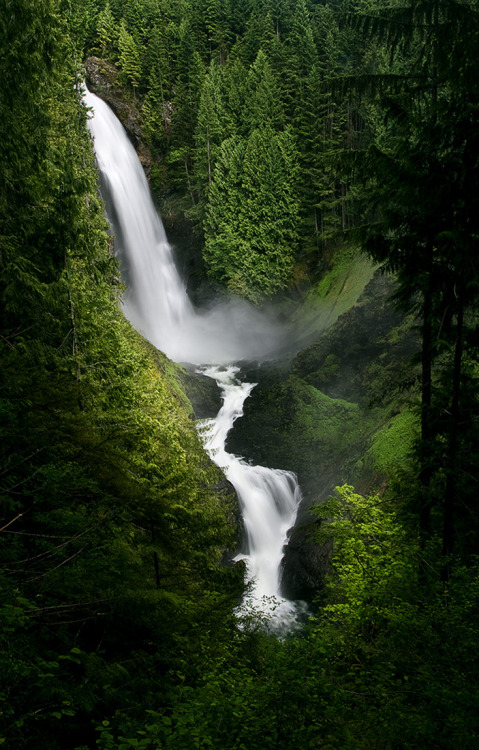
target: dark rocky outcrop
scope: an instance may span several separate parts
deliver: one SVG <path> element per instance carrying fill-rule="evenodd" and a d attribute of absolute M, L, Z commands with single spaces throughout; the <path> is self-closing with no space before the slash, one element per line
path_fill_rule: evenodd
<path fill-rule="evenodd" d="M 196 373 L 193 366 L 188 366 L 180 376 L 183 387 L 193 407 L 195 419 L 203 419 L 214 418 L 221 407 L 222 403 L 221 393 L 215 380 L 200 373 Z"/>
<path fill-rule="evenodd" d="M 91 56 L 84 61 L 85 80 L 89 89 L 107 103 L 115 113 L 127 132 L 137 152 L 146 174 L 148 176 L 151 170 L 152 162 L 151 150 L 142 138 L 142 123 L 140 102 L 119 80 L 120 72 L 113 64 L 95 56 Z"/>
<path fill-rule="evenodd" d="M 330 569 L 330 558 L 332 547 L 331 542 L 321 545 L 317 544 L 314 539 L 319 520 L 302 526 L 297 526 L 291 533 L 282 563 L 282 574 L 281 585 L 282 593 L 285 597 L 293 600 L 298 599 L 310 602 L 324 585 L 325 579 Z"/>
<path fill-rule="evenodd" d="M 416 335 L 411 323 L 391 304 L 392 279 L 377 274 L 369 283 L 357 302 L 314 342 L 295 356 L 286 372 L 280 369 L 275 373 L 273 363 L 248 374 L 248 379 L 259 382 L 245 405 L 243 418 L 237 422 L 228 440 L 228 450 L 267 466 L 292 470 L 298 475 L 304 498 L 295 528 L 291 533 L 284 560 L 283 589 L 287 597 L 309 599 L 322 587 L 328 566 L 329 547 L 319 546 L 314 539 L 318 524 L 307 509 L 327 499 L 337 485 L 352 483 L 362 492 L 376 491 L 383 479 L 365 458 L 375 433 L 386 425 L 394 411 L 399 389 L 415 378 L 409 362 L 417 347 Z"/>

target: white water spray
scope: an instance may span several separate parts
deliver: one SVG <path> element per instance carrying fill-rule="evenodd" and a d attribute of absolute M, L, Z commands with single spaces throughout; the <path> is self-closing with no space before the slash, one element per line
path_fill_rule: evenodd
<path fill-rule="evenodd" d="M 172 251 L 167 241 L 163 226 L 154 207 L 144 173 L 135 151 L 118 119 L 102 100 L 87 91 L 85 97 L 87 106 L 93 108 L 94 115 L 87 123 L 93 137 L 98 165 L 102 175 L 110 219 L 116 235 L 115 248 L 124 264 L 128 290 L 124 305 L 125 313 L 135 327 L 158 348 L 178 362 L 223 364 L 240 360 L 264 359 L 275 350 L 280 339 L 279 327 L 244 302 L 222 304 L 204 313 L 195 313 L 174 263 Z M 226 437 L 236 418 L 242 414 L 243 404 L 255 385 L 237 381 L 238 367 L 202 367 L 201 372 L 215 379 L 222 390 L 224 403 L 216 418 L 203 423 L 202 431 L 205 448 L 235 487 L 240 501 L 249 548 L 236 559 L 245 559 L 251 588 L 247 603 L 270 618 L 271 626 L 277 630 L 291 627 L 298 612 L 296 605 L 280 596 L 281 561 L 288 531 L 294 523 L 301 496 L 295 475 L 289 472 L 251 465 L 225 451 Z"/>
<path fill-rule="evenodd" d="M 296 477 L 292 472 L 251 465 L 241 458 L 226 452 L 225 447 L 227 435 L 236 419 L 243 414 L 243 405 L 256 384 L 242 383 L 236 378 L 239 368 L 232 366 L 226 368 L 214 367 L 199 368 L 201 373 L 216 380 L 222 391 L 223 405 L 215 419 L 205 420 L 201 423 L 205 448 L 212 459 L 223 471 L 236 490 L 240 503 L 247 540 L 247 552 L 237 555 L 236 560 L 245 559 L 248 579 L 251 583 L 249 593 L 240 611 L 259 611 L 268 616 L 272 628 L 276 630 L 289 630 L 295 623 L 300 610 L 298 605 L 282 597 L 280 576 L 282 559 L 289 529 L 294 525 L 301 496 L 300 489 Z"/>
<path fill-rule="evenodd" d="M 264 359 L 267 354 L 276 350 L 280 339 L 280 330 L 277 324 L 242 300 L 232 300 L 200 313 L 194 311 L 174 262 L 173 254 L 160 219 L 154 207 L 145 174 L 134 148 L 130 142 L 123 127 L 107 104 L 86 90 L 85 99 L 87 106 L 93 108 L 94 116 L 87 124 L 94 138 L 96 156 L 109 203 L 109 218 L 115 233 L 115 250 L 123 264 L 128 290 L 123 305 L 125 314 L 135 327 L 159 349 L 176 361 L 196 363 L 226 363 L 243 359 Z"/>

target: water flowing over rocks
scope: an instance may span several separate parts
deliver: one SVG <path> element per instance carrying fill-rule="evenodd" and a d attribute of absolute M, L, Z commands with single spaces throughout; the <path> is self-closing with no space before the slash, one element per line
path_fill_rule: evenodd
<path fill-rule="evenodd" d="M 361 492 L 367 493 L 381 487 L 383 478 L 374 465 L 369 449 L 375 433 L 385 425 L 391 416 L 388 405 L 394 394 L 414 377 L 405 365 L 417 349 L 417 336 L 410 323 L 404 322 L 404 316 L 391 305 L 390 298 L 393 283 L 390 278 L 377 274 L 368 284 L 357 302 L 314 342 L 277 368 L 270 362 L 247 372 L 247 377 L 259 383 L 244 407 L 244 416 L 229 437 L 227 449 L 270 466 L 279 466 L 297 473 L 304 497 L 295 526 L 291 531 L 283 560 L 282 590 L 286 596 L 310 601 L 321 588 L 328 570 L 329 547 L 319 546 L 315 540 L 319 522 L 307 511 L 310 507 L 327 499 L 338 485 L 351 482 Z"/>
<path fill-rule="evenodd" d="M 142 136 L 142 121 L 139 101 L 131 97 L 127 99 L 125 93 L 125 87 L 119 84 L 119 71 L 112 63 L 95 56 L 86 58 L 84 65 L 86 83 L 89 89 L 107 103 L 121 122 L 136 150 L 147 177 L 151 171 L 152 161 L 151 153 Z"/>
<path fill-rule="evenodd" d="M 329 547 L 320 547 L 314 540 L 317 523 L 307 511 L 311 505 L 322 501 L 340 484 L 351 481 L 363 492 L 374 488 L 380 478 L 366 456 L 372 435 L 388 418 L 383 406 L 388 402 L 387 392 L 406 380 L 402 366 L 417 345 L 410 326 L 401 329 L 402 316 L 389 303 L 391 280 L 377 275 L 351 300 L 352 307 L 339 316 L 329 315 L 330 326 L 298 354 L 294 336 L 287 338 L 272 317 L 265 315 L 238 301 L 211 307 L 199 314 L 194 310 L 177 271 L 169 243 L 152 204 L 144 174 L 138 163 L 128 176 L 127 183 L 135 172 L 137 183 L 132 196 L 110 207 L 117 239 L 117 250 L 123 257 L 125 279 L 130 289 L 124 309 L 134 324 L 148 339 L 178 362 L 204 364 L 246 361 L 246 379 L 259 383 L 244 406 L 244 416 L 228 434 L 226 450 L 250 461 L 298 474 L 304 497 L 294 529 L 290 530 L 280 571 L 281 587 L 275 583 L 270 593 L 292 599 L 311 599 L 322 586 L 328 569 Z M 205 374 L 194 375 L 191 368 L 184 378 L 197 418 L 213 418 L 221 405 Z M 111 101 L 115 99 L 115 69 L 102 73 L 100 60 L 90 57 L 90 79 L 103 86 Z M 112 153 L 105 160 L 115 163 L 118 141 L 126 150 L 120 131 L 116 131 Z M 117 189 L 121 195 L 128 187 L 120 174 Z M 137 162 L 132 147 L 127 159 Z M 135 138 L 135 117 L 129 134 Z M 106 133 L 106 147 L 113 138 Z M 368 412 L 366 406 L 380 404 Z M 164 258 L 158 267 L 158 254 Z"/>
<path fill-rule="evenodd" d="M 121 124 L 106 103 L 87 90 L 84 99 L 94 113 L 88 124 L 93 137 L 99 167 L 102 177 L 102 188 L 115 237 L 115 249 L 122 262 L 122 274 L 128 288 L 122 305 L 127 318 L 152 344 L 175 360 L 201 364 L 203 374 L 216 380 L 221 388 L 224 402 L 216 417 L 203 424 L 200 433 L 212 460 L 220 466 L 237 491 L 243 518 L 247 544 L 235 558 L 246 563 L 249 594 L 244 605 L 262 613 L 268 619 L 270 627 L 277 632 L 293 627 L 305 607 L 282 598 L 280 587 L 281 561 L 288 531 L 294 523 L 301 498 L 301 493 L 295 476 L 291 472 L 252 465 L 225 451 L 226 437 L 255 384 L 241 382 L 235 377 L 240 368 L 228 364 L 241 358 L 254 359 L 275 351 L 281 340 L 281 329 L 274 320 L 241 301 L 222 302 L 202 312 L 195 311 L 175 266 L 173 254 L 160 219 L 154 207 L 143 170 Z"/>

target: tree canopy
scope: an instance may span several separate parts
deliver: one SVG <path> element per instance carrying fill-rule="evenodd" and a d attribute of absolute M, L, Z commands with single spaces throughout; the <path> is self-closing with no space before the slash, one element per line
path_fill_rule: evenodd
<path fill-rule="evenodd" d="M 3 0 L 1 8 L 0 171 L 0 355 L 0 745 L 45 750 L 145 747 L 166 750 L 292 750 L 298 748 L 478 748 L 477 687 L 479 513 L 476 502 L 478 474 L 478 166 L 479 154 L 477 49 L 479 18 L 478 0 L 334 0 L 241 0 Z M 244 590 L 242 565 L 226 564 L 240 533 L 236 499 L 202 450 L 183 385 L 187 375 L 133 331 L 118 306 L 123 290 L 108 233 L 82 97 L 83 60 L 92 54 L 116 70 L 124 97 L 140 111 L 142 142 L 151 152 L 151 181 L 162 207 L 191 223 L 209 282 L 256 303 L 288 293 L 299 296 L 333 265 L 337 249 L 357 245 L 394 278 L 396 300 L 408 326 L 419 330 L 419 355 L 408 364 L 407 392 L 390 396 L 388 418 L 372 439 L 393 444 L 375 487 L 338 487 L 333 497 L 314 511 L 310 544 L 328 550 L 328 571 L 301 630 L 278 640 L 254 613 L 239 620 L 234 610 Z M 308 437 L 315 451 L 319 417 L 331 453 L 370 428 L 357 405 L 320 391 L 347 353 L 329 354 L 319 372 L 307 348 L 272 390 L 265 422 L 275 420 L 297 454 Z M 380 356 L 368 373 L 371 402 L 393 373 Z M 407 428 L 409 449 L 397 453 L 391 433 Z"/>

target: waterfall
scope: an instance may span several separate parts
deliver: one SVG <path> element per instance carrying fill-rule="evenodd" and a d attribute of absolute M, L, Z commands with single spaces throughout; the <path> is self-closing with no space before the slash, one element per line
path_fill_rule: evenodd
<path fill-rule="evenodd" d="M 153 204 L 147 181 L 137 155 L 122 126 L 110 108 L 94 94 L 85 91 L 85 102 L 93 113 L 87 123 L 93 138 L 107 212 L 115 239 L 115 251 L 119 258 L 127 290 L 123 306 L 125 314 L 135 327 L 159 349 L 176 361 L 195 363 L 205 375 L 215 379 L 222 391 L 223 405 L 216 418 L 202 423 L 200 429 L 205 448 L 235 487 L 241 506 L 247 539 L 247 549 L 236 558 L 245 560 L 250 588 L 247 604 L 266 614 L 274 630 L 291 627 L 299 610 L 296 605 L 281 597 L 280 588 L 281 561 L 288 531 L 294 523 L 301 496 L 295 475 L 290 472 L 250 465 L 242 459 L 227 453 L 225 447 L 227 435 L 235 419 L 242 415 L 243 403 L 255 385 L 237 380 L 238 368 L 229 364 L 242 360 L 262 360 L 275 351 L 281 339 L 279 325 L 243 301 L 224 302 L 200 313 L 194 310 L 175 264 L 173 254 L 160 219 Z"/>
<path fill-rule="evenodd" d="M 89 129 L 94 138 L 95 149 L 108 216 L 115 236 L 115 250 L 122 267 L 122 274 L 128 289 L 123 305 L 125 314 L 135 327 L 159 349 L 176 361 L 200 364 L 262 359 L 269 353 L 277 349 L 281 336 L 279 325 L 242 300 L 232 300 L 199 313 L 194 311 L 174 262 L 173 254 L 160 219 L 153 204 L 147 181 L 138 157 L 121 124 L 107 104 L 94 94 L 85 91 L 86 106 L 93 108 L 94 115 L 88 122 Z"/>
<path fill-rule="evenodd" d="M 301 496 L 297 478 L 292 472 L 248 464 L 244 459 L 226 452 L 225 447 L 227 435 L 236 419 L 242 415 L 244 403 L 256 384 L 240 382 L 236 377 L 240 368 L 233 366 L 226 367 L 211 366 L 198 369 L 201 373 L 216 380 L 222 391 L 223 405 L 215 419 L 205 420 L 200 424 L 205 448 L 212 459 L 224 472 L 235 488 L 240 503 L 247 541 L 247 551 L 236 556 L 235 560 L 243 559 L 246 563 L 247 577 L 251 584 L 249 592 L 239 612 L 245 612 L 251 610 L 260 611 L 268 617 L 271 628 L 277 631 L 290 630 L 295 624 L 299 614 L 305 609 L 299 604 L 286 600 L 281 595 L 280 574 L 284 547 L 289 529 L 294 525 Z"/>

